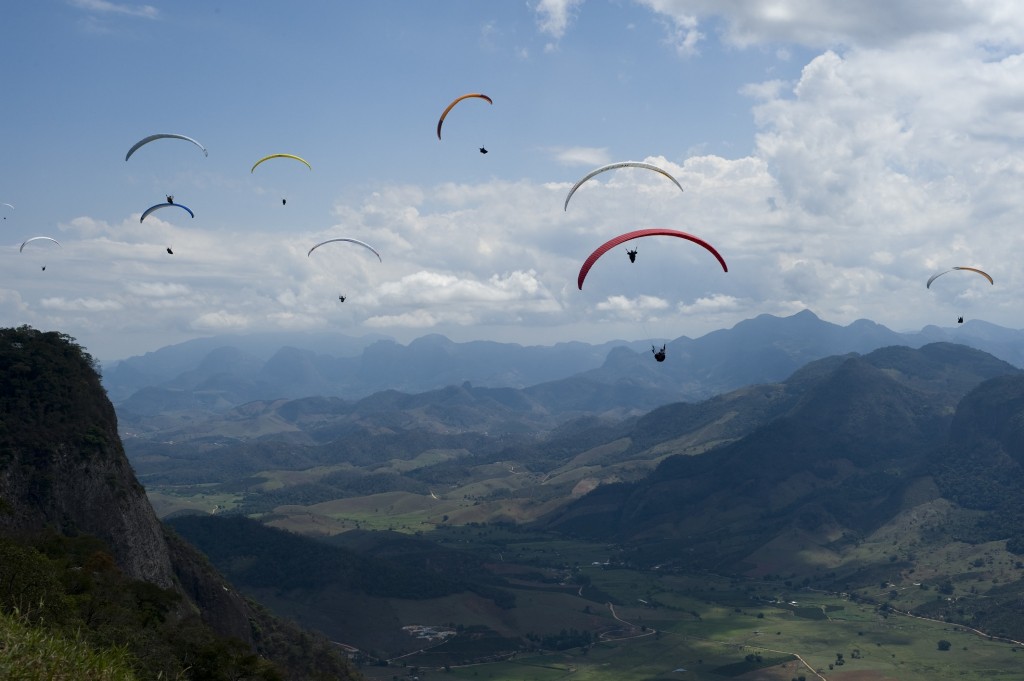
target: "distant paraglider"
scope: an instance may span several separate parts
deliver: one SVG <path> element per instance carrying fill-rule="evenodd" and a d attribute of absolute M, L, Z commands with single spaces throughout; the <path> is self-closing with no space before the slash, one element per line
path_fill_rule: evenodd
<path fill-rule="evenodd" d="M 638 168 L 650 170 L 658 173 L 666 177 L 682 191 L 684 190 L 678 180 L 665 170 L 655 165 L 646 162 L 628 161 L 618 162 L 602 166 L 588 173 L 577 182 L 573 186 L 569 191 L 564 202 L 564 210 L 567 210 L 568 204 L 576 190 L 586 182 L 597 175 L 613 169 L 624 168 Z"/>
<path fill-rule="evenodd" d="M 12 204 L 8 203 L 2 203 L 1 205 L 9 208 L 14 211 L 14 207 Z M 3 215 L 3 220 L 7 219 L 7 215 Z"/>
<path fill-rule="evenodd" d="M 269 160 L 279 158 L 292 159 L 302 163 L 310 170 L 312 170 L 310 163 L 304 159 L 296 155 L 283 153 L 279 153 L 266 156 L 258 160 L 252 167 L 250 172 L 253 173 L 258 166 Z M 282 198 L 281 202 L 283 206 L 287 204 L 287 198 Z"/>
<path fill-rule="evenodd" d="M 930 288 L 932 283 L 938 278 L 943 275 L 954 271 L 970 271 L 979 274 L 988 280 L 990 284 L 994 285 L 994 280 L 989 274 L 979 269 L 971 267 L 958 266 L 933 275 L 926 281 L 926 288 Z"/>
<path fill-rule="evenodd" d="M 27 239 L 23 242 L 19 248 L 19 252 L 23 252 L 26 245 L 30 243 L 42 240 L 48 241 L 60 246 L 60 243 L 55 239 L 51 237 L 45 236 L 38 236 Z"/>
<path fill-rule="evenodd" d="M 179 203 L 175 203 L 171 200 L 174 197 L 168 196 L 168 201 L 163 203 L 159 203 L 146 209 L 141 215 L 140 219 L 140 223 L 144 221 L 144 219 L 155 211 L 159 209 L 170 207 L 175 207 L 180 208 L 188 213 L 193 218 L 195 217 L 194 212 L 186 206 Z"/>
<path fill-rule="evenodd" d="M 193 138 L 178 134 L 161 133 L 148 136 L 139 141 L 130 148 L 126 155 L 125 162 L 141 147 L 149 143 L 159 139 L 180 139 L 190 142 L 200 148 L 203 152 L 204 156 L 208 156 L 208 151 L 202 144 Z"/>
<path fill-rule="evenodd" d="M 719 262 L 723 270 L 727 272 L 728 268 L 725 261 L 715 248 L 705 241 L 697 237 L 681 231 L 668 229 L 645 229 L 629 232 L 615 237 L 599 247 L 586 259 L 580 270 L 578 277 L 578 287 L 581 291 L 585 279 L 592 266 L 607 251 L 621 244 L 634 239 L 652 236 L 670 236 L 688 240 L 701 246 L 710 252 Z"/>
<path fill-rule="evenodd" d="M 292 159 L 300 162 L 307 166 L 311 171 L 312 168 L 309 162 L 299 156 L 291 154 L 278 153 L 276 154 L 272 154 L 264 157 L 255 162 L 251 169 L 251 173 L 254 172 L 257 167 L 266 161 L 277 158 L 283 158 Z"/>
<path fill-rule="evenodd" d="M 666 357 L 666 346 L 664 343 L 660 350 L 652 345 L 652 352 L 656 361 L 661 362 L 665 361 Z"/>
<path fill-rule="evenodd" d="M 310 248 L 306 256 L 310 256 L 314 250 L 326 244 L 338 242 L 349 242 L 363 247 L 371 251 L 377 256 L 379 261 L 382 262 L 380 254 L 372 247 L 368 244 L 358 240 L 350 238 L 334 238 L 319 243 Z"/>
<path fill-rule="evenodd" d="M 31 243 L 39 241 L 51 242 L 59 247 L 60 243 L 54 238 L 46 236 L 36 236 L 25 240 L 21 245 L 18 252 L 23 252 L 26 246 Z M 46 271 L 46 266 L 44 265 L 40 267 L 42 271 Z"/>
<path fill-rule="evenodd" d="M 493 105 L 492 99 L 487 95 L 480 93 L 469 93 L 455 98 L 443 111 L 437 123 L 437 136 L 440 141 L 441 138 L 442 126 L 447 116 L 456 104 L 464 100 L 472 98 L 479 98 Z M 485 149 L 481 146 L 480 153 L 487 153 Z"/>
<path fill-rule="evenodd" d="M 937 278 L 954 271 L 968 271 L 973 272 L 987 279 L 990 285 L 994 285 L 994 280 L 989 274 L 977 268 L 962 266 L 957 266 L 950 269 L 932 275 L 926 282 L 926 288 L 930 288 L 932 284 Z M 957 324 L 963 324 L 965 319 L 961 316 L 957 320 Z"/>

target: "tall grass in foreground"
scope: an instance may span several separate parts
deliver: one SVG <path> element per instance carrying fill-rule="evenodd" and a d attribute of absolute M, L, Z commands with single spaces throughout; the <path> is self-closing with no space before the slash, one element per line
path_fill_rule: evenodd
<path fill-rule="evenodd" d="M 13 681 L 135 681 L 136 677 L 131 668 L 130 657 L 124 648 L 98 650 L 91 647 L 79 636 L 67 637 L 46 629 L 33 627 L 21 616 L 0 612 L 0 680 Z"/>

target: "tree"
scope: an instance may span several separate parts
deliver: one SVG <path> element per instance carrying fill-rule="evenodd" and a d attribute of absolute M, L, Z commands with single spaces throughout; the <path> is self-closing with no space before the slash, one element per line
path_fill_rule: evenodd
<path fill-rule="evenodd" d="M 938 641 L 937 646 L 938 650 L 943 651 L 947 651 L 951 649 L 951 642 L 947 640 L 943 639 Z"/>

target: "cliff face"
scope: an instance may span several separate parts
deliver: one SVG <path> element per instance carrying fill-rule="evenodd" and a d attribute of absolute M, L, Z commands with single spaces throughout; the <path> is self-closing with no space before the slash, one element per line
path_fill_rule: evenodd
<path fill-rule="evenodd" d="M 67 335 L 24 328 L 0 330 L 0 546 L 30 545 L 45 531 L 67 536 L 88 535 L 102 540 L 123 576 L 118 596 L 86 594 L 122 617 L 103 631 L 116 643 L 130 649 L 141 669 L 160 669 L 174 679 L 225 678 L 220 672 L 245 667 L 253 673 L 245 678 L 354 680 L 360 677 L 323 637 L 312 637 L 244 600 L 211 566 L 201 554 L 160 523 L 127 460 L 118 434 L 115 412 L 102 386 L 92 358 Z M 129 628 L 128 640 L 117 638 L 131 618 L 144 610 L 145 616 Z M 103 575 L 91 567 L 82 584 L 94 585 Z M 55 579 L 49 598 L 66 604 Z M 23 553 L 50 565 L 34 549 Z M 295 656 L 294 650 L 304 645 L 311 655 Z M 157 596 L 148 584 L 170 590 Z M 85 561 L 69 569 L 84 572 Z M 200 657 L 211 664 L 197 666 Z"/>
<path fill-rule="evenodd" d="M 115 412 L 102 387 L 91 357 L 67 335 L 22 327 L 17 329 L 0 329 L 0 532 L 11 535 L 31 534 L 48 527 L 64 534 L 91 534 L 105 541 L 120 569 L 130 577 L 167 588 L 175 584 L 170 559 L 160 523 L 126 459 L 118 434 Z"/>

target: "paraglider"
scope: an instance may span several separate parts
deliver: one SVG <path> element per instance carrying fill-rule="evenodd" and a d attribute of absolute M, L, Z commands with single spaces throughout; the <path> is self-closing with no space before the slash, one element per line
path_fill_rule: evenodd
<path fill-rule="evenodd" d="M 666 346 L 664 343 L 660 350 L 656 349 L 656 346 L 652 345 L 652 352 L 656 361 L 661 362 L 665 361 L 666 355 Z"/>
<path fill-rule="evenodd" d="M 455 98 L 443 111 L 437 123 L 437 136 L 440 141 L 441 137 L 442 126 L 448 114 L 456 104 L 466 99 L 473 98 L 478 98 L 484 100 L 489 104 L 493 104 L 492 99 L 487 95 L 480 93 L 469 93 Z M 481 148 L 481 153 L 487 153 L 482 147 Z"/>
<path fill-rule="evenodd" d="M 598 168 L 585 175 L 569 190 L 564 203 L 564 210 L 567 210 L 568 204 L 573 195 L 578 188 L 586 182 L 597 175 L 610 170 L 621 168 L 632 167 L 650 170 L 658 173 L 666 177 L 682 191 L 684 190 L 676 178 L 663 169 L 657 166 L 646 162 L 624 161 L 609 164 Z"/>
<path fill-rule="evenodd" d="M 633 249 L 631 250 L 627 249 L 627 254 L 631 263 L 634 263 L 638 252 L 638 249 Z"/>
<path fill-rule="evenodd" d="M 14 210 L 14 206 L 12 204 L 8 203 L 2 203 L 1 205 L 5 206 L 11 209 L 12 210 Z M 7 219 L 7 215 L 3 215 L 3 220 Z"/>
<path fill-rule="evenodd" d="M 579 272 L 578 279 L 578 288 L 582 290 L 583 282 L 594 263 L 607 251 L 621 244 L 634 239 L 651 236 L 670 236 L 688 240 L 701 246 L 710 252 L 719 262 L 724 272 L 728 272 L 728 268 L 723 258 L 713 246 L 698 237 L 676 230 L 655 228 L 638 230 L 615 237 L 597 248 L 584 262 Z"/>
<path fill-rule="evenodd" d="M 380 254 L 372 247 L 368 244 L 358 240 L 350 238 L 334 238 L 319 243 L 310 248 L 306 256 L 310 256 L 314 250 L 326 244 L 338 242 L 347 242 L 356 244 L 362 246 L 375 254 L 380 262 L 382 262 Z"/>
<path fill-rule="evenodd" d="M 45 240 L 53 243 L 60 247 L 60 243 L 55 239 L 51 237 L 45 236 L 37 236 L 28 239 L 23 242 L 19 248 L 19 252 L 23 252 L 26 245 L 33 242 L 40 240 Z"/>
<path fill-rule="evenodd" d="M 266 156 L 258 160 L 252 167 L 250 173 L 254 172 L 257 167 L 266 161 L 277 158 L 281 158 L 292 159 L 302 163 L 310 170 L 312 170 L 312 168 L 308 161 L 296 155 L 283 153 L 278 153 Z M 281 202 L 283 206 L 287 204 L 287 198 L 282 198 Z"/>
<path fill-rule="evenodd" d="M 19 252 L 23 252 L 26 245 L 30 243 L 42 240 L 51 242 L 55 244 L 59 247 L 60 243 L 55 239 L 51 237 L 45 236 L 35 236 L 37 237 L 32 237 L 24 241 L 19 248 Z M 44 264 L 41 268 L 43 272 L 46 270 L 46 266 Z"/>
<path fill-rule="evenodd" d="M 204 156 L 208 156 L 208 151 L 201 143 L 194 139 L 185 135 L 161 133 L 149 136 L 141 140 L 132 146 L 126 154 L 125 161 L 128 161 L 131 156 L 141 147 L 153 141 L 160 139 L 180 139 L 190 142 L 200 148 L 203 152 Z"/>
<path fill-rule="evenodd" d="M 484 147 L 482 145 L 479 149 L 480 153 L 483 154 L 487 154 L 488 152 L 488 150 Z"/>
<path fill-rule="evenodd" d="M 308 161 L 298 156 L 292 154 L 278 153 L 266 156 L 258 160 L 251 168 L 251 173 L 261 164 L 271 159 L 280 158 L 286 158 L 295 160 L 300 162 L 307 166 L 311 171 L 312 169 Z"/>
<path fill-rule="evenodd" d="M 167 247 L 166 250 L 167 253 L 173 255 L 173 250 L 169 247 Z"/>
<path fill-rule="evenodd" d="M 178 207 L 185 211 L 193 218 L 195 217 L 194 212 L 186 206 L 169 200 L 164 203 L 159 203 L 146 209 L 141 215 L 140 219 L 140 223 L 144 221 L 145 218 L 158 209 L 169 207 Z M 168 199 L 172 199 L 174 198 L 168 195 Z"/>
<path fill-rule="evenodd" d="M 950 269 L 940 272 L 933 275 L 926 281 L 926 288 L 930 288 L 933 282 L 938 278 L 945 274 L 955 271 L 968 271 L 973 272 L 987 279 L 990 285 L 994 285 L 994 280 L 989 274 L 977 268 L 962 266 L 956 266 Z M 963 325 L 964 319 L 961 315 L 956 322 Z"/>
<path fill-rule="evenodd" d="M 932 283 L 943 275 L 955 270 L 961 269 L 981 274 L 986 280 L 987 278 L 989 284 L 996 285 L 992 280 L 991 275 L 975 267 L 952 267 L 954 268 L 942 271 L 937 274 L 932 274 L 925 285 L 926 290 L 932 288 Z"/>
<path fill-rule="evenodd" d="M 344 295 L 339 295 L 338 298 L 341 303 L 345 302 L 346 298 Z"/>

